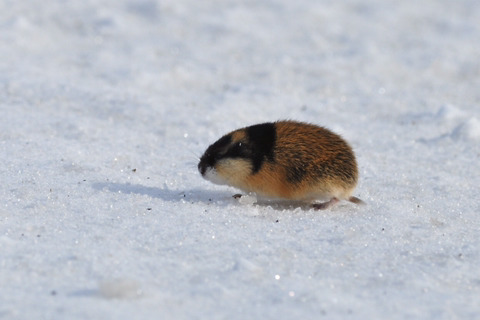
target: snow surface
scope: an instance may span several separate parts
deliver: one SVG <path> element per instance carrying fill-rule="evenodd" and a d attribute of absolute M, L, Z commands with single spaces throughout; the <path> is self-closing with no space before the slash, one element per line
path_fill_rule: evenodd
<path fill-rule="evenodd" d="M 0 319 L 386 319 L 478 319 L 480 315 L 480 89 L 480 4 L 473 0 L 222 1 L 126 0 L 25 1 L 0 0 L 0 202 Z M 364 208 L 346 202 L 326 212 L 257 202 L 252 197 L 239 200 L 230 198 L 237 190 L 203 181 L 196 168 L 198 158 L 209 144 L 228 131 L 247 125 L 281 118 L 314 122 L 342 134 L 355 148 L 362 177 L 355 194 L 368 203 Z"/>

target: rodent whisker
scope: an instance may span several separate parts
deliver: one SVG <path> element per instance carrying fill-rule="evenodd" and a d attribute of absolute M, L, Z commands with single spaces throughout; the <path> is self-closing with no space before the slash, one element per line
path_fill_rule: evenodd
<path fill-rule="evenodd" d="M 200 158 L 194 151 L 190 150 L 187 151 L 198 161 L 200 160 Z"/>

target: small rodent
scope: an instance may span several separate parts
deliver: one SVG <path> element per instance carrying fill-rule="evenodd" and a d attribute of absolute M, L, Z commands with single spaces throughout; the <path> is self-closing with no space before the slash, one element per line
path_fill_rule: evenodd
<path fill-rule="evenodd" d="M 358 171 L 354 152 L 347 142 L 338 135 L 325 128 L 307 123 L 292 121 L 278 121 L 259 124 L 239 129 L 227 134 L 211 145 L 207 149 L 200 159 L 198 169 L 202 176 L 213 183 L 232 186 L 247 192 L 253 192 L 260 196 L 266 197 L 309 202 L 320 199 L 328 199 L 327 202 L 311 204 L 316 209 L 325 209 L 341 200 L 347 200 L 357 204 L 364 202 L 352 195 L 358 180 Z"/>

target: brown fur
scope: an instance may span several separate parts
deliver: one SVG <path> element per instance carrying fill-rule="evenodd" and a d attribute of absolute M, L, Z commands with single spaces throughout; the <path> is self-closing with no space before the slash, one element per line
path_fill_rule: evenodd
<path fill-rule="evenodd" d="M 286 121 L 276 122 L 277 139 L 275 149 L 275 164 L 267 163 L 261 171 L 254 175 L 232 175 L 242 180 L 231 181 L 242 186 L 242 189 L 251 190 L 265 196 L 295 200 L 312 200 L 316 198 L 324 198 L 332 195 L 341 199 L 348 199 L 357 182 L 358 171 L 353 151 L 347 143 L 337 135 L 326 129 L 309 124 Z M 296 166 L 302 167 L 306 170 L 304 177 L 299 183 L 289 182 L 287 178 L 289 172 L 293 171 Z M 244 128 L 232 134 L 234 142 L 245 140 Z M 345 159 L 335 161 L 335 156 L 341 153 L 345 155 Z M 319 168 L 324 168 L 325 172 L 318 172 Z"/>
<path fill-rule="evenodd" d="M 355 156 L 352 149 L 344 139 L 327 129 L 315 125 L 292 121 L 279 121 L 274 123 L 276 139 L 273 148 L 273 155 L 272 159 L 264 161 L 258 172 L 252 172 L 253 164 L 249 159 L 235 157 L 220 160 L 214 165 L 217 172 L 228 184 L 248 192 L 254 192 L 263 196 L 293 200 L 310 201 L 318 199 L 338 200 L 347 200 L 357 204 L 363 201 L 351 195 L 358 181 L 358 171 Z M 231 132 L 231 147 L 239 142 L 250 145 L 248 127 Z M 322 208 L 329 207 L 319 205 L 315 208 Z M 336 200 L 327 202 L 334 204 Z"/>

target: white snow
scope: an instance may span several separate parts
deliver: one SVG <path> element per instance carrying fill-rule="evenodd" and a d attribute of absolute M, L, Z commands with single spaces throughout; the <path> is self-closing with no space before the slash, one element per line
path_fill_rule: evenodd
<path fill-rule="evenodd" d="M 480 313 L 480 23 L 480 7 L 477 0 L 413 1 L 354 0 L 338 1 L 234 1 L 76 0 L 18 1 L 0 1 L 0 270 L 0 319 L 476 319 Z M 327 212 L 257 202 L 251 196 L 240 201 L 230 198 L 237 190 L 207 182 L 197 171 L 198 156 L 221 135 L 239 127 L 279 119 L 293 119 L 321 124 L 343 135 L 356 150 L 361 176 L 355 195 L 369 203 L 366 207 L 344 202 Z"/>

